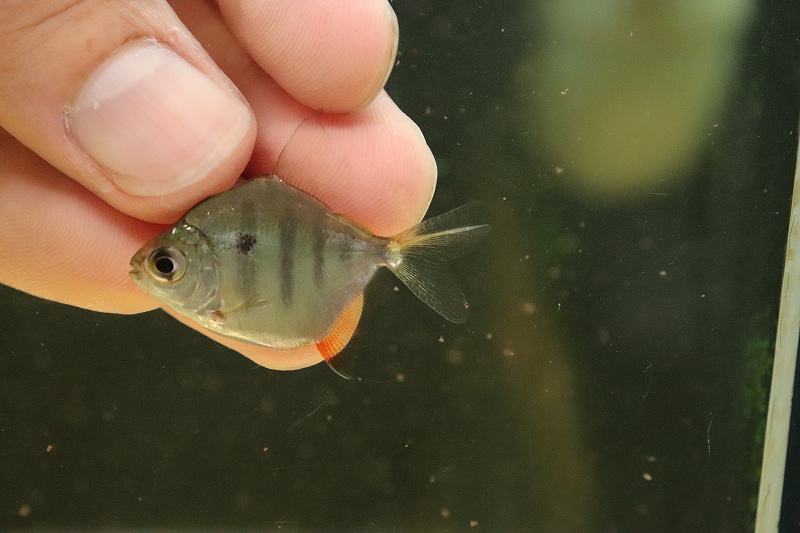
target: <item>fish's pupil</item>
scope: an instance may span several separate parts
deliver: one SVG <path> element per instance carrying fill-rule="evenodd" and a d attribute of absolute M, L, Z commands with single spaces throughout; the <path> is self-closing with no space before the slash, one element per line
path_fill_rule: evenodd
<path fill-rule="evenodd" d="M 154 266 L 159 273 L 166 275 L 170 275 L 174 273 L 176 269 L 177 265 L 173 259 L 167 256 L 162 256 L 157 258 L 156 258 Z"/>

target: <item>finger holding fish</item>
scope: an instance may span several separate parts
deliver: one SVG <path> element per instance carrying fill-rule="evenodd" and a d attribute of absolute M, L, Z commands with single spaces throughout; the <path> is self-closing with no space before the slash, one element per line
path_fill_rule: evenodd
<path fill-rule="evenodd" d="M 250 174 L 271 170 L 282 152 L 281 167 L 284 173 L 324 198 L 327 194 L 326 182 L 331 184 L 330 205 L 380 234 L 417 222 L 427 206 L 436 179 L 432 155 L 417 129 L 384 94 L 367 109 L 348 115 L 337 115 L 326 123 L 323 115 L 301 104 L 272 80 L 240 47 L 210 2 L 175 2 L 185 8 L 179 13 L 204 47 L 251 102 L 258 119 L 258 145 L 251 158 Z M 114 209 L 6 133 L 0 131 L 0 174 L 3 188 L 2 203 L 9 208 L 3 212 L 16 213 L 14 223 L 0 226 L 1 263 L 0 280 L 24 291 L 56 301 L 107 312 L 131 313 L 153 308 L 158 304 L 139 291 L 127 275 L 129 258 L 140 244 L 163 230 L 163 226 L 143 222 Z M 186 210 L 187 200 L 172 205 L 163 197 L 158 213 L 174 221 Z M 348 153 L 355 146 L 369 140 L 374 151 Z M 303 178 L 303 169 L 312 166 L 317 174 L 311 178 Z M 308 117 L 320 118 L 321 127 L 314 130 Z M 331 92 L 346 91 L 346 87 L 334 87 Z M 313 62 L 303 67 L 314 71 Z M 354 40 L 358 34 L 345 31 Z M 308 151 L 304 155 L 304 144 L 310 144 Z"/>
<path fill-rule="evenodd" d="M 205 28 L 217 28 L 200 37 L 201 42 L 250 102 L 259 124 L 258 135 L 248 170 L 252 174 L 279 168 L 286 178 L 378 235 L 394 234 L 418 221 L 426 210 L 435 186 L 436 174 L 434 159 L 419 130 L 382 91 L 367 107 L 348 114 L 329 115 L 304 106 L 259 68 L 236 46 L 216 47 L 213 40 L 230 38 L 222 25 L 205 24 Z M 0 228 L 1 281 L 38 296 L 95 310 L 129 313 L 150 309 L 158 305 L 135 287 L 127 275 L 127 262 L 135 248 L 164 228 L 123 214 L 137 210 L 115 201 L 116 210 L 35 155 L 31 150 L 7 135 L 1 141 L 0 174 L 4 176 L 2 202 L 14 216 L 13 223 Z M 321 361 L 323 353 L 330 358 L 347 343 L 361 314 L 361 306 L 348 307 L 335 323 L 342 324 L 332 341 L 327 337 L 316 344 L 293 350 L 273 350 L 225 337 L 191 323 L 194 327 L 215 340 L 240 351 L 262 366 L 285 369 L 303 367 Z M 159 220 L 175 219 L 185 210 L 186 200 L 174 204 L 165 196 L 158 201 Z M 206 23 L 215 21 L 203 2 L 196 9 Z M 340 85 L 330 92 L 322 91 L 321 96 L 345 90 Z M 29 216 L 38 212 L 46 212 L 48 217 Z M 200 187 L 194 193 L 205 195 Z"/>

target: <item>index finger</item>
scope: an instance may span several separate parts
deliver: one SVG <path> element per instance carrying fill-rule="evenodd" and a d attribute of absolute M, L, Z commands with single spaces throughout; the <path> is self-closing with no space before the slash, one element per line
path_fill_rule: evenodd
<path fill-rule="evenodd" d="M 250 56 L 284 89 L 305 106 L 328 113 L 348 112 L 364 107 L 375 98 L 385 83 L 395 62 L 399 33 L 396 15 L 386 0 L 349 0 L 345 2 L 332 2 L 328 0 L 279 0 L 263 1 L 241 0 L 218 0 L 218 4 L 228 26 Z"/>

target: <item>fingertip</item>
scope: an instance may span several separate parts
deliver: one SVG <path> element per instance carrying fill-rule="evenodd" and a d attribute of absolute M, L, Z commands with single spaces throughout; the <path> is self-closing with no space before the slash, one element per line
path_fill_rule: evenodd
<path fill-rule="evenodd" d="M 399 33 L 396 16 L 386 0 L 358 0 L 346 2 L 330 2 L 326 0 L 310 0 L 300 3 L 290 0 L 277 0 L 270 2 L 253 2 L 238 0 L 219 0 L 220 8 L 230 27 L 256 62 L 298 101 L 311 108 L 329 113 L 346 113 L 365 107 L 379 94 L 394 64 Z"/>

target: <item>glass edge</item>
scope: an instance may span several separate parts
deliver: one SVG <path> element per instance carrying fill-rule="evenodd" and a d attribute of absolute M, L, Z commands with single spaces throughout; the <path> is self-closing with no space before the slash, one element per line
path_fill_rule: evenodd
<path fill-rule="evenodd" d="M 778 532 L 787 450 L 798 343 L 800 331 L 800 146 L 799 142 L 794 178 L 790 219 L 786 250 L 772 375 L 756 516 L 755 533 Z"/>

